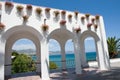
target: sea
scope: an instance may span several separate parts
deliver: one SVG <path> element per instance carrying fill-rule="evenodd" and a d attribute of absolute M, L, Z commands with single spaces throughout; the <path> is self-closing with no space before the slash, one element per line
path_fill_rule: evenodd
<path fill-rule="evenodd" d="M 86 52 L 86 55 L 87 61 L 92 61 L 96 60 L 96 52 Z M 61 59 L 61 54 L 56 54 L 58 55 L 50 55 L 49 57 L 50 61 L 55 61 L 53 60 L 60 61 Z M 66 60 L 70 60 L 75 59 L 75 57 L 74 53 L 66 53 Z"/>
<path fill-rule="evenodd" d="M 75 57 L 74 53 L 70 52 L 68 53 L 66 53 L 66 62 L 67 68 L 74 68 L 75 66 Z M 62 57 L 61 59 L 61 54 L 56 54 L 52 55 L 52 53 L 49 57 L 49 59 L 50 61 L 55 63 L 58 67 L 59 68 L 63 67 L 61 66 L 62 64 L 62 60 L 61 62 Z M 95 61 L 96 59 L 96 52 L 86 52 L 86 57 L 87 61 Z M 36 56 L 32 56 L 32 59 L 35 60 L 36 60 Z"/>

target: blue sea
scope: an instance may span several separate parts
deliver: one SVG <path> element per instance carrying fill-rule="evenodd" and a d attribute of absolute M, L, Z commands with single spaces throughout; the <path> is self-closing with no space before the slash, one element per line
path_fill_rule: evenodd
<path fill-rule="evenodd" d="M 72 66 L 72 68 L 75 67 L 75 57 L 74 53 L 66 53 L 66 63 L 67 67 L 71 68 Z M 62 65 L 61 59 L 61 55 L 59 54 L 55 54 L 57 55 L 50 55 L 49 57 L 50 61 L 55 62 L 60 69 L 61 67 L 61 63 Z M 86 52 L 86 55 L 87 61 L 95 61 L 96 59 L 96 52 Z M 36 56 L 32 56 L 32 59 L 35 60 L 36 60 Z"/>
<path fill-rule="evenodd" d="M 96 52 L 88 52 L 86 53 L 87 61 L 92 61 L 96 60 Z M 57 55 L 50 55 L 50 57 L 49 55 L 50 61 L 61 61 L 61 55 L 59 54 Z M 75 58 L 74 53 L 67 53 L 66 56 L 66 60 L 70 60 Z"/>

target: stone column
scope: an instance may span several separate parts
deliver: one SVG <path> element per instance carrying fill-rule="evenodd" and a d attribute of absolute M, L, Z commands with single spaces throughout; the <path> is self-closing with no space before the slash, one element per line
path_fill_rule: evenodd
<path fill-rule="evenodd" d="M 49 75 L 49 58 L 48 45 L 47 38 L 44 38 L 41 42 L 41 74 L 42 80 L 50 80 Z"/>
<path fill-rule="evenodd" d="M 87 62 L 86 57 L 85 48 L 84 41 L 80 41 L 80 45 L 81 57 L 81 64 L 83 68 L 86 67 L 88 67 L 89 66 Z"/>
<path fill-rule="evenodd" d="M 78 74 L 82 74 L 81 62 L 80 55 L 81 57 L 80 53 L 81 51 L 80 50 L 80 46 L 78 38 L 78 34 L 76 33 L 74 37 L 74 47 L 75 59 L 76 71 L 75 69 L 77 75 Z"/>
<path fill-rule="evenodd" d="M 36 72 L 39 74 L 41 71 L 41 54 L 40 50 L 41 52 L 40 48 L 41 48 L 39 43 L 37 44 L 36 45 L 36 55 L 37 59 L 36 62 L 37 60 L 36 65 Z"/>
<path fill-rule="evenodd" d="M 63 43 L 60 44 L 61 49 L 62 61 L 62 70 L 66 70 L 67 69 L 66 66 L 66 59 L 65 48 L 65 44 Z"/>
<path fill-rule="evenodd" d="M 4 77 L 4 70 L 5 60 L 4 62 L 5 54 L 5 42 L 2 42 L 2 41 L 0 37 L 0 80 L 5 80 Z"/>
<path fill-rule="evenodd" d="M 10 41 L 11 42 L 8 41 L 5 46 L 5 75 L 6 77 L 11 76 L 11 60 L 12 48 L 11 50 L 12 46 L 11 48 L 12 44 L 11 46 L 12 42 Z"/>
<path fill-rule="evenodd" d="M 98 63 L 98 67 L 100 67 L 99 58 L 99 54 L 98 56 L 99 52 L 99 51 L 97 47 L 99 47 L 97 45 L 97 41 L 95 39 L 95 43 L 96 51 L 96 60 Z"/>

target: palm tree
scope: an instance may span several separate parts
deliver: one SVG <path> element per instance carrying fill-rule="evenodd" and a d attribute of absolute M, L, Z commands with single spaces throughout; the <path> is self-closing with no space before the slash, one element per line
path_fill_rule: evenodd
<path fill-rule="evenodd" d="M 115 35 L 114 37 L 108 37 L 107 41 L 109 54 L 110 56 L 110 58 L 115 58 L 118 54 L 119 49 L 120 51 L 120 39 L 116 39 Z"/>

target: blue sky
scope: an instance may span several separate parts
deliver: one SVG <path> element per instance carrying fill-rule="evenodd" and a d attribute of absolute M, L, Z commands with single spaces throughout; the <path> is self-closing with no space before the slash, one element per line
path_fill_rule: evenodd
<path fill-rule="evenodd" d="M 31 4 L 35 5 L 48 7 L 60 9 L 72 11 L 79 11 L 81 13 L 89 13 L 94 15 L 99 14 L 103 16 L 104 18 L 106 33 L 107 37 L 116 36 L 118 38 L 120 38 L 120 10 L 119 3 L 120 5 L 120 0 L 13 0 L 13 2 L 23 3 L 27 4 Z M 55 41 L 50 41 L 51 44 L 50 45 L 51 50 L 53 49 L 58 50 L 52 45 L 57 45 Z M 89 44 L 94 46 L 94 43 L 90 38 L 89 40 L 87 40 L 85 44 L 88 45 L 89 45 Z M 85 51 L 91 51 L 95 50 L 95 47 L 91 48 L 87 47 L 87 50 Z M 16 45 L 19 44 L 23 44 L 24 40 L 20 41 L 19 40 L 16 44 Z M 68 47 L 72 44 L 71 41 L 68 41 L 67 46 L 68 44 Z M 26 44 L 30 44 L 29 41 L 25 41 Z M 74 47 L 69 48 L 71 49 Z M 59 50 L 59 47 L 58 48 Z"/>

